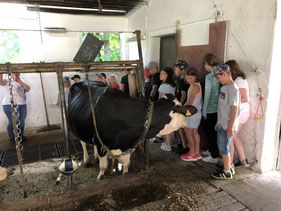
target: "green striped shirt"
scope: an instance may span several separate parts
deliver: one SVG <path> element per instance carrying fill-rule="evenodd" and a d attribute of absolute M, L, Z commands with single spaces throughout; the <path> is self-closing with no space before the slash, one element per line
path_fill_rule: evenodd
<path fill-rule="evenodd" d="M 206 74 L 205 83 L 205 92 L 203 108 L 203 116 L 207 116 L 207 113 L 216 113 L 218 109 L 218 103 L 220 86 L 219 83 L 214 75 L 214 72 L 212 72 L 207 75 Z"/>

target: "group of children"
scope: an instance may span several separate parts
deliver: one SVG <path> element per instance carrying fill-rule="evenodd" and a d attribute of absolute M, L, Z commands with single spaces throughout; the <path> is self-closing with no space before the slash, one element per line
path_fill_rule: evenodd
<path fill-rule="evenodd" d="M 206 162 L 216 163 L 217 171 L 211 175 L 217 179 L 231 179 L 235 173 L 234 166 L 247 166 L 249 165 L 245 155 L 243 144 L 239 138 L 238 134 L 244 123 L 248 120 L 250 111 L 249 102 L 249 89 L 245 74 L 240 68 L 238 64 L 235 60 L 228 61 L 224 64 L 219 64 L 216 58 L 213 54 L 206 54 L 203 59 L 204 68 L 210 73 L 205 78 L 205 85 L 204 100 L 198 73 L 196 69 L 191 67 L 183 60 L 179 60 L 175 65 L 175 72 L 172 68 L 167 67 L 159 72 L 157 63 L 153 62 L 149 63 L 147 70 L 144 71 L 146 82 L 146 95 L 152 99 L 156 100 L 163 97 L 166 94 L 173 94 L 182 105 L 194 105 L 197 109 L 197 113 L 190 117 L 187 117 L 188 128 L 183 128 L 176 132 L 179 136 L 181 140 L 181 147 L 177 150 L 181 154 L 181 159 L 185 161 L 196 161 L 200 159 Z M 198 130 L 202 117 L 206 120 L 210 155 L 203 158 L 200 152 L 200 135 Z M 171 142 L 172 134 L 167 134 L 165 142 L 161 144 L 161 149 L 165 151 L 172 151 Z M 233 164 L 234 149 L 236 149 L 238 154 L 239 160 L 237 163 Z M 222 157 L 222 164 L 218 163 Z M 174 73 L 177 75 L 175 80 Z"/>

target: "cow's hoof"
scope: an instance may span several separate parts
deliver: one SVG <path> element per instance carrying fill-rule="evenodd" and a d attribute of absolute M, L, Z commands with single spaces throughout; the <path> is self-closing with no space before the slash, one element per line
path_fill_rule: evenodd
<path fill-rule="evenodd" d="M 103 175 L 98 175 L 97 180 L 98 181 L 105 179 L 105 176 Z"/>

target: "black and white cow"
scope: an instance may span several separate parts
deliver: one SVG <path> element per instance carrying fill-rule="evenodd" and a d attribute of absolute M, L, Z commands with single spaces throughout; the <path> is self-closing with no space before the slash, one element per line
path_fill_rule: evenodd
<path fill-rule="evenodd" d="M 106 153 L 101 150 L 101 145 L 98 140 L 94 128 L 88 90 L 88 83 L 90 83 L 97 124 L 97 129 L 102 141 L 111 151 L 115 155 L 119 155 L 123 152 L 134 147 L 144 130 L 144 125 L 148 103 L 148 99 L 141 99 L 133 98 L 116 89 L 106 87 L 100 82 L 83 80 L 71 86 L 68 99 L 68 120 L 70 127 L 73 132 L 82 142 L 84 157 L 84 162 L 87 158 L 85 156 L 86 150 L 86 146 L 84 142 L 96 145 L 100 162 L 100 171 L 98 179 L 103 176 L 108 164 Z M 162 98 L 155 102 L 150 129 L 147 134 L 146 138 L 152 138 L 158 135 L 165 135 L 177 130 L 187 125 L 186 113 L 193 114 L 197 112 L 196 108 L 192 106 L 181 106 L 171 99 L 166 99 Z M 123 174 L 128 172 L 128 168 L 130 163 L 130 154 L 121 156 L 117 158 L 123 166 Z"/>

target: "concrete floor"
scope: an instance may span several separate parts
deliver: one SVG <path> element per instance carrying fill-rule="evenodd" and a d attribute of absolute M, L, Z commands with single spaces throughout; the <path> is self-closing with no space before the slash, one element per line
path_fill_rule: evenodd
<path fill-rule="evenodd" d="M 212 179 L 210 175 L 215 169 L 213 164 L 204 163 L 203 161 L 191 162 L 185 162 L 180 159 L 178 155 L 172 152 L 165 152 L 160 149 L 160 144 L 153 143 L 149 143 L 149 153 L 151 164 L 157 173 L 152 173 L 151 177 L 156 176 L 156 177 L 163 176 L 155 179 L 178 184 L 186 185 L 191 188 L 191 183 L 195 188 L 205 190 L 196 194 L 196 207 L 193 207 L 194 210 L 225 210 L 229 211 L 236 210 L 264 210 L 277 211 L 281 210 L 281 172 L 274 171 L 260 174 L 250 169 L 236 169 L 236 174 L 232 180 L 218 180 Z M 61 130 L 56 130 L 43 133 L 30 133 L 31 135 L 27 137 L 29 141 L 24 143 L 25 151 L 36 148 L 37 145 L 43 147 L 47 144 L 57 144 L 61 145 L 63 140 L 63 135 Z M 6 151 L 13 150 L 14 146 L 8 142 L 0 134 L 0 151 Z M 163 208 L 164 200 L 150 203 L 154 203 L 153 207 L 158 210 L 167 210 Z M 147 210 L 147 204 L 131 210 Z M 50 156 L 59 156 L 56 152 Z M 157 208 L 157 202 L 160 206 Z M 51 148 L 55 151 L 55 147 Z M 71 139 L 76 139 L 72 137 Z"/>

